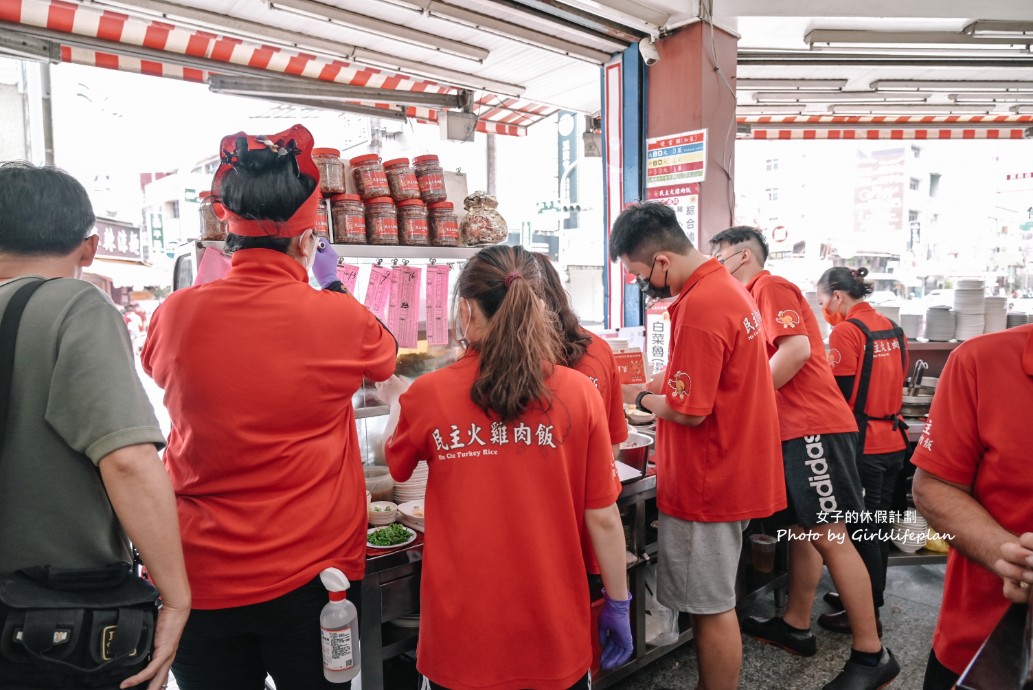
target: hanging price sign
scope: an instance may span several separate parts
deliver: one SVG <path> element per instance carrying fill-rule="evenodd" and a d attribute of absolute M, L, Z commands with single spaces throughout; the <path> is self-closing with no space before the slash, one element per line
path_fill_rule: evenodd
<path fill-rule="evenodd" d="M 448 285 L 450 270 L 449 265 L 432 265 L 427 267 L 426 282 L 426 321 L 427 339 L 429 345 L 448 345 L 449 338 L 448 325 Z"/>
<path fill-rule="evenodd" d="M 370 276 L 365 295 L 364 304 L 368 309 L 382 321 L 386 320 L 388 304 L 391 292 L 391 282 L 392 270 L 385 267 L 379 266 L 372 266 Z"/>
<path fill-rule="evenodd" d="M 418 342 L 419 304 L 419 291 L 422 269 L 402 265 L 391 270 L 390 304 L 388 312 L 388 328 L 396 337 L 399 347 L 416 349 Z"/>

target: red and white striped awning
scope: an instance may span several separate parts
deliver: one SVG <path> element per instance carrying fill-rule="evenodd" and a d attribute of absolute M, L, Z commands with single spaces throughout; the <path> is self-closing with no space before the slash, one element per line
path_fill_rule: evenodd
<path fill-rule="evenodd" d="M 741 116 L 737 118 L 741 138 L 751 138 L 757 140 L 797 140 L 820 139 L 871 140 L 994 139 L 1023 139 L 1025 130 L 1033 124 L 1033 115 L 971 115 L 899 116 L 791 115 L 787 116 Z"/>
<path fill-rule="evenodd" d="M 219 74 L 221 64 L 308 78 L 339 84 L 402 91 L 454 94 L 459 91 L 454 87 L 402 74 L 211 32 L 191 29 L 64 0 L 0 0 L 0 21 L 42 30 L 104 41 L 111 51 L 76 45 L 72 39 L 61 45 L 60 58 L 66 62 L 205 83 L 210 74 Z M 474 111 L 478 116 L 478 132 L 523 136 L 527 127 L 557 112 L 557 107 L 481 92 L 476 99 Z M 427 107 L 407 107 L 406 115 L 430 123 L 438 120 L 438 111 Z M 132 48 L 142 48 L 158 58 L 153 60 L 133 54 Z M 385 103 L 357 102 L 357 104 L 387 109 L 394 106 Z M 180 57 L 191 59 L 191 66 L 185 66 L 176 60 Z"/>

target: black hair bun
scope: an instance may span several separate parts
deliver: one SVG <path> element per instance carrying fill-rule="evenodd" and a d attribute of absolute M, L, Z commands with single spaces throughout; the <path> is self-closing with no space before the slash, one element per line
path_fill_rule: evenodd
<path fill-rule="evenodd" d="M 869 270 L 865 267 L 860 267 L 855 272 L 858 277 L 863 280 L 869 273 Z"/>

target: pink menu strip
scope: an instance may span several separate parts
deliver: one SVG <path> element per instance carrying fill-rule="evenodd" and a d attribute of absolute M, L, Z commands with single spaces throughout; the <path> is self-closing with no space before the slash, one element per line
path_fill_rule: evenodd
<path fill-rule="evenodd" d="M 426 308 L 427 339 L 429 345 L 448 345 L 449 336 L 448 331 L 448 285 L 450 270 L 449 265 L 433 265 L 427 267 L 426 286 L 426 293 L 427 297 Z"/>
<path fill-rule="evenodd" d="M 229 271 L 231 263 L 230 259 L 217 250 L 212 247 L 206 247 L 198 266 L 197 272 L 193 284 L 195 286 L 205 284 L 224 277 Z"/>
<path fill-rule="evenodd" d="M 385 267 L 379 266 L 372 266 L 370 276 L 365 295 L 364 305 L 372 311 L 382 321 L 386 320 L 388 303 L 391 293 L 391 286 L 392 270 Z"/>
<path fill-rule="evenodd" d="M 349 264 L 339 264 L 337 267 L 337 276 L 346 290 L 354 295 L 356 286 L 359 268 L 358 266 Z"/>
<path fill-rule="evenodd" d="M 419 302 L 419 288 L 422 269 L 408 266 L 403 266 L 392 269 L 391 299 L 388 317 L 388 327 L 397 339 L 399 347 L 408 348 L 416 348 L 418 343 Z"/>

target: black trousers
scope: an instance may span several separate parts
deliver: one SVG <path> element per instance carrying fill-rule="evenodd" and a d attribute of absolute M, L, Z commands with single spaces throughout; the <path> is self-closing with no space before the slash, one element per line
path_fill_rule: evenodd
<path fill-rule="evenodd" d="M 960 676 L 952 671 L 941 663 L 937 658 L 934 651 L 930 650 L 926 671 L 924 679 L 923 690 L 952 690 L 959 679 Z"/>
<path fill-rule="evenodd" d="M 350 683 L 337 684 L 326 681 L 323 675 L 319 615 L 329 596 L 317 576 L 305 585 L 274 600 L 253 605 L 217 610 L 192 610 L 186 626 L 172 670 L 177 683 L 182 690 L 263 690 L 267 673 L 272 676 L 278 690 L 350 690 Z M 358 607 L 361 600 L 361 581 L 352 581 L 347 598 Z"/>
<path fill-rule="evenodd" d="M 591 690 L 591 675 L 590 672 L 567 690 Z M 448 690 L 448 688 L 429 681 L 430 690 Z"/>
<path fill-rule="evenodd" d="M 864 493 L 864 506 L 874 520 L 877 511 L 888 511 L 892 508 L 895 489 L 905 458 L 905 450 L 892 453 L 863 455 L 858 463 L 858 470 Z M 861 538 L 854 540 L 854 544 L 865 565 L 870 577 L 875 608 L 883 606 L 890 546 L 890 520 L 882 520 L 849 525 L 851 533 L 860 532 Z"/>

